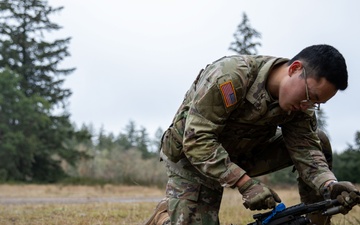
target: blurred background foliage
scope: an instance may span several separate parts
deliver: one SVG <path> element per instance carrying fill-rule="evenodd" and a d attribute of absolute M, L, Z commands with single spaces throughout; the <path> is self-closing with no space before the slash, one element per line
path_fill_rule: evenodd
<path fill-rule="evenodd" d="M 73 91 L 62 87 L 66 76 L 70 75 L 77 68 L 60 68 L 61 61 L 70 55 L 68 48 L 72 37 L 53 40 L 46 40 L 44 33 L 58 31 L 62 27 L 50 21 L 49 16 L 54 13 L 61 11 L 63 7 L 54 8 L 48 5 L 47 1 L 21 0 L 1 0 L 0 6 L 0 182 L 49 183 L 57 182 L 91 184 L 107 183 L 164 186 L 167 179 L 163 163 L 159 162 L 158 152 L 163 129 L 159 128 L 151 139 L 145 127 L 137 127 L 135 121 L 130 121 L 119 134 L 105 133 L 103 129 L 95 131 L 90 123 L 79 128 L 69 120 L 71 114 L 67 111 L 68 100 Z M 360 134 L 358 131 L 355 135 L 355 144 L 340 152 L 334 154 L 334 171 L 340 180 L 348 180 L 356 183 L 360 183 L 358 162 L 360 161 Z M 234 34 L 234 41 L 230 45 L 229 49 L 239 54 L 257 54 L 256 46 L 261 46 L 260 40 L 261 34 L 251 27 L 248 17 L 243 12 L 243 19 Z M 261 178 L 273 184 L 295 184 L 296 176 L 292 171 L 291 167 Z M 326 131 L 326 116 L 322 110 L 318 115 L 319 127 Z"/>

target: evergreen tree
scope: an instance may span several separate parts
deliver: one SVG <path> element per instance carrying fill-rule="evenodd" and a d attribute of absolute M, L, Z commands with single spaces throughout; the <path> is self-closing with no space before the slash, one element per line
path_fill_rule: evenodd
<path fill-rule="evenodd" d="M 49 42 L 45 40 L 44 33 L 58 30 L 62 27 L 50 21 L 49 16 L 54 13 L 61 11 L 63 7 L 55 8 L 48 6 L 46 0 L 2 0 L 0 4 L 0 71 L 7 73 L 7 69 L 11 70 L 11 74 L 19 77 L 10 88 L 13 95 L 4 100 L 0 114 L 7 110 L 11 110 L 19 114 L 10 115 L 1 122 L 0 133 L 6 134 L 8 138 L 0 147 L 1 156 L 13 159 L 7 162 L 7 166 L 0 164 L 0 168 L 6 176 L 5 180 L 31 180 L 49 182 L 56 181 L 63 173 L 60 167 L 60 160 L 65 160 L 73 164 L 80 154 L 71 146 L 69 140 L 86 137 L 81 133 L 74 132 L 74 128 L 69 119 L 69 115 L 66 111 L 66 100 L 71 94 L 71 90 L 62 88 L 64 77 L 74 71 L 74 68 L 68 69 L 60 69 L 59 64 L 65 57 L 69 56 L 68 47 L 70 38 L 56 40 Z M 16 108 L 20 101 L 25 104 Z M 17 104 L 9 105 L 9 100 Z M 4 88 L 0 92 L 5 95 Z M 60 111 L 55 115 L 54 110 Z M 28 113 L 24 113 L 27 107 Z"/>
<path fill-rule="evenodd" d="M 334 167 L 333 165 L 333 170 L 335 174 L 339 180 L 345 180 L 350 181 L 354 183 L 360 183 L 360 178 L 358 175 L 360 172 L 359 162 L 360 160 L 360 132 L 358 131 L 355 135 L 355 146 L 351 145 L 348 145 L 348 148 L 343 152 L 339 154 L 334 154 L 333 161 Z"/>
<path fill-rule="evenodd" d="M 126 150 L 131 149 L 129 148 L 135 147 L 136 143 L 137 136 L 136 125 L 134 121 L 130 120 L 128 124 L 125 128 L 125 133 L 120 133 L 117 138 L 116 143 L 121 146 Z"/>
<path fill-rule="evenodd" d="M 106 150 L 110 150 L 114 148 L 115 144 L 115 139 L 113 133 L 108 133 L 110 134 L 106 135 L 104 130 L 102 127 L 98 136 L 98 140 L 97 149 L 101 151 Z"/>
<path fill-rule="evenodd" d="M 140 151 L 141 153 L 142 158 L 145 159 L 149 158 L 155 155 L 151 150 L 152 141 L 151 140 L 148 133 L 147 132 L 146 128 L 142 127 L 138 130 L 134 121 L 130 120 L 128 124 L 126 125 L 125 129 L 125 133 L 120 132 L 120 133 L 115 141 L 116 144 L 126 151 L 131 149 L 132 150 Z"/>
<path fill-rule="evenodd" d="M 238 26 L 236 31 L 233 35 L 235 39 L 235 41 L 230 44 L 229 50 L 231 50 L 239 54 L 248 55 L 253 55 L 257 54 L 257 46 L 261 46 L 261 42 L 255 42 L 253 39 L 261 38 L 261 34 L 251 27 L 249 20 L 246 14 L 247 13 L 243 13 L 243 19 L 241 23 Z"/>
<path fill-rule="evenodd" d="M 159 152 L 160 150 L 161 145 L 162 137 L 164 133 L 163 129 L 160 127 L 156 130 L 155 135 L 155 137 L 153 141 L 152 142 L 155 149 L 154 148 L 154 152 Z"/>
<path fill-rule="evenodd" d="M 317 119 L 317 124 L 318 128 L 325 132 L 329 137 L 327 130 L 326 131 L 327 124 L 326 120 L 327 118 L 323 109 L 321 110 L 316 111 Z"/>
<path fill-rule="evenodd" d="M 146 130 L 146 128 L 142 127 L 138 132 L 138 134 L 136 140 L 136 146 L 139 151 L 140 149 L 141 155 L 142 153 L 142 158 L 146 159 L 147 158 L 151 157 L 152 154 L 150 153 L 148 149 L 150 142 L 150 140 L 148 134 Z"/>
<path fill-rule="evenodd" d="M 360 131 L 357 131 L 355 135 L 355 150 L 360 152 Z"/>
<path fill-rule="evenodd" d="M 65 57 L 69 56 L 68 47 L 71 38 L 55 40 L 51 42 L 45 42 L 44 33 L 58 30 L 62 28 L 49 20 L 49 16 L 54 13 L 61 11 L 64 7 L 54 8 L 47 6 L 47 1 L 31 0 L 2 0 L 0 7 L 0 68 L 8 67 L 23 77 L 21 81 L 21 88 L 26 96 L 37 95 L 41 96 L 54 105 L 61 103 L 71 95 L 71 90 L 62 88 L 63 80 L 61 76 L 69 74 L 75 70 L 74 68 L 68 69 L 58 69 L 59 64 Z"/>

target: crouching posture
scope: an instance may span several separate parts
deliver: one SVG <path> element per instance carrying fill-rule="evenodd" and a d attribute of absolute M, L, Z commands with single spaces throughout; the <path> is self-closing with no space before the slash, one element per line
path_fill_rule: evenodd
<path fill-rule="evenodd" d="M 146 224 L 219 224 L 218 214 L 224 188 L 237 188 L 242 196 L 244 206 L 251 210 L 274 208 L 281 200 L 274 190 L 262 183 L 252 178 L 294 165 L 298 173 L 298 184 L 301 201 L 305 203 L 312 203 L 323 199 L 326 193 L 335 198 L 343 192 L 359 191 L 349 182 L 340 182 L 331 171 L 332 157 L 331 145 L 325 134 L 317 128 L 315 109 L 320 109 L 320 105 L 328 101 L 340 90 L 346 90 L 348 77 L 345 59 L 334 47 L 327 45 L 314 45 L 304 49 L 291 59 L 266 56 L 253 56 L 241 55 L 224 57 L 207 66 L 198 75 L 188 91 L 170 126 L 165 132 L 162 139 L 161 159 L 165 162 L 168 176 L 165 199 L 159 203 L 153 215 Z M 317 214 L 307 215 L 317 225 L 330 224 L 330 218 Z"/>

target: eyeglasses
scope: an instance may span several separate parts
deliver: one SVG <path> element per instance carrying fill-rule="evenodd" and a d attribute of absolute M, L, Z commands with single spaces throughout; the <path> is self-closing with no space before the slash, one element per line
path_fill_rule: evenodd
<path fill-rule="evenodd" d="M 320 110 L 320 103 L 315 103 L 310 100 L 309 92 L 308 90 L 307 77 L 306 72 L 304 67 L 303 70 L 305 82 L 306 98 L 307 98 L 306 100 L 302 100 L 301 103 L 304 106 L 308 108 L 306 109 L 313 110 Z"/>

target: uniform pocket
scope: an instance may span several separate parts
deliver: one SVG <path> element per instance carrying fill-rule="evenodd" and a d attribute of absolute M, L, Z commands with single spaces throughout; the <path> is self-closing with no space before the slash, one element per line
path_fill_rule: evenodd
<path fill-rule="evenodd" d="M 176 176 L 170 178 L 167 184 L 166 192 L 166 196 L 179 199 L 185 199 L 190 200 L 196 202 L 198 201 L 201 185 L 201 184 L 197 183 L 194 183 L 188 180 L 182 178 L 178 176 Z"/>
<path fill-rule="evenodd" d="M 179 161 L 183 156 L 183 148 L 182 141 L 183 137 L 178 134 L 178 133 L 173 126 L 170 126 L 165 132 L 162 139 L 162 146 L 161 148 L 163 152 L 168 158 L 170 160 L 175 163 Z"/>

